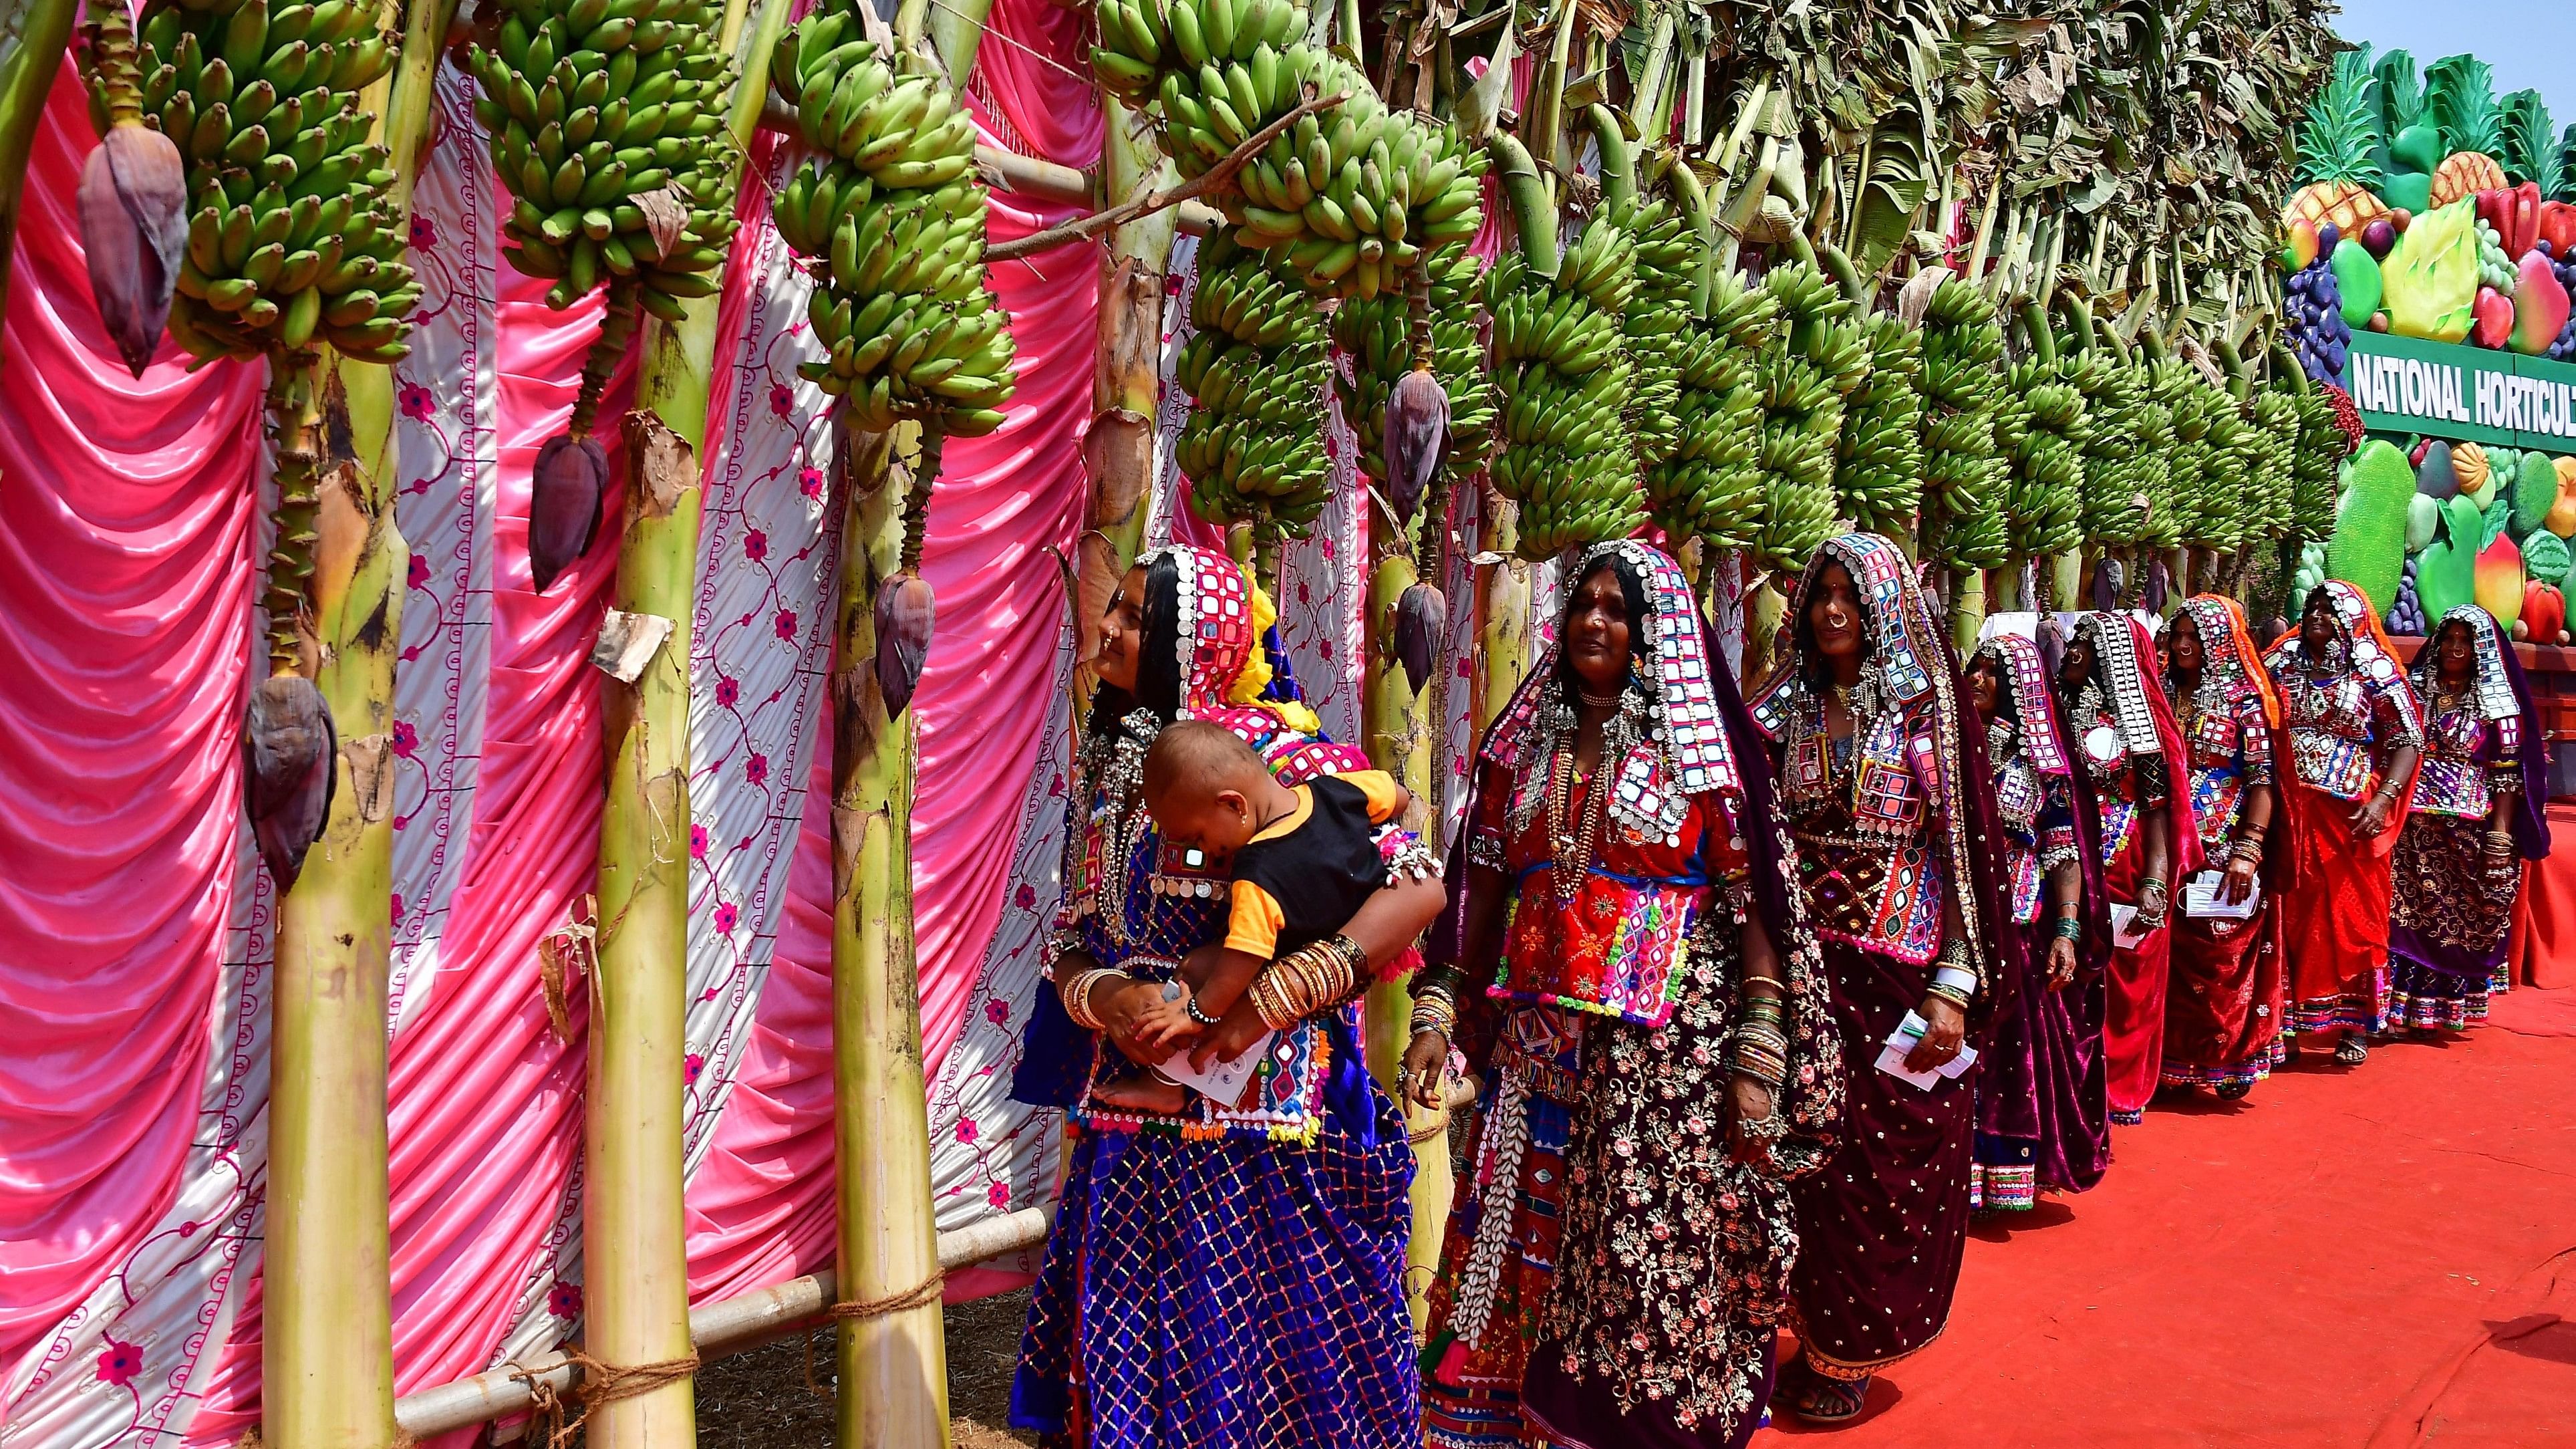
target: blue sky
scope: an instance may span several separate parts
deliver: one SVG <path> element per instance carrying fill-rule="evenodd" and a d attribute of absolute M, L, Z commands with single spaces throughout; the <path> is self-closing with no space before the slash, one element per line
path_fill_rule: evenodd
<path fill-rule="evenodd" d="M 2465 52 L 2477 56 L 2492 68 L 2497 95 L 2528 88 L 2539 88 L 2547 102 L 2557 131 L 2576 119 L 2576 10 L 2549 0 L 2345 0 L 2334 29 L 2348 41 L 2369 43 L 2379 50 L 2406 48 L 2421 66 L 2441 57 Z"/>

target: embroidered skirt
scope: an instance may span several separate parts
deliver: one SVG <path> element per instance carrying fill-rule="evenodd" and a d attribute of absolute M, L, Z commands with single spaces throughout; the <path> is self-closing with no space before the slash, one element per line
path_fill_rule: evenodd
<path fill-rule="evenodd" d="M 1034 1290 L 1012 1394 L 1012 1423 L 1092 1449 L 1411 1449 L 1420 1442 L 1420 1404 L 1402 1276 L 1410 1218 L 1411 1147 L 1392 1103 L 1368 1086 L 1362 1101 L 1341 1104 L 1311 1147 L 1145 1133 L 1084 1133 L 1073 1141 L 1062 1202 Z"/>
<path fill-rule="evenodd" d="M 2520 862 L 2501 876 L 2490 875 L 2484 863 L 2483 821 L 2420 812 L 2409 819 L 2397 844 L 2393 869 L 2394 906 L 2390 940 L 2392 975 L 2391 1026 L 2461 1029 L 2485 1020 L 2491 980 L 2503 962 L 2521 877 Z"/>
<path fill-rule="evenodd" d="M 2173 921 L 2178 919 L 2179 889 L 2170 892 L 2168 925 L 2133 947 L 2114 947 L 2104 977 L 2105 1006 L 2101 1037 L 2109 1120 L 2129 1126 L 2138 1122 L 2157 1087 L 2168 990 Z M 2104 890 L 2113 903 L 2135 907 L 2145 862 L 2144 829 L 2132 829 L 2127 845 L 2104 873 Z"/>
<path fill-rule="evenodd" d="M 2265 1078 L 2280 1060 L 2284 983 L 2279 938 L 2281 912 L 2276 901 L 2266 899 L 2250 922 L 2177 917 L 2173 928 L 2160 1081 L 2171 1087 L 2249 1085 Z"/>
<path fill-rule="evenodd" d="M 2385 1011 L 2392 893 L 2390 855 L 2352 831 L 2352 804 L 2294 782 L 2296 805 L 2289 822 L 2291 844 L 2297 852 L 2297 887 L 2280 900 L 2282 947 L 2288 962 L 2290 1010 L 2285 1029 L 2296 1035 L 2326 1036 L 2378 1030 Z"/>
<path fill-rule="evenodd" d="M 2025 926 L 2025 959 L 2015 963 L 2017 1000 L 2014 1010 L 1998 1023 L 1976 1071 L 1976 1142 L 1971 1184 L 1972 1207 L 1989 1212 L 2029 1209 L 2042 1185 L 2064 1192 L 2083 1192 L 2099 1182 L 2110 1160 L 2103 1040 L 2104 985 L 2100 971 L 2080 971 L 2074 982 L 2053 991 L 2046 980 L 2046 939 L 2035 927 Z"/>

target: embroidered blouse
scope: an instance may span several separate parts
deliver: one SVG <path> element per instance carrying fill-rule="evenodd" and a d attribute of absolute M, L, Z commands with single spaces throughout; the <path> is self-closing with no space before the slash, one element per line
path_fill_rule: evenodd
<path fill-rule="evenodd" d="M 2117 717 L 2109 705 L 2075 718 L 2078 749 L 2095 788 L 2098 803 L 2100 863 L 2107 867 L 2134 841 L 2144 811 L 2164 808 L 2170 796 L 2169 774 L 2162 758 L 2132 754 L 2125 748 Z"/>
<path fill-rule="evenodd" d="M 2284 661 L 2278 680 L 2296 780 L 2340 800 L 2361 800 L 2379 786 L 2382 756 L 2402 745 L 2423 743 L 2413 709 L 2386 686 L 2347 669 L 2334 671 L 2320 681 L 2295 656 Z"/>
<path fill-rule="evenodd" d="M 2497 793 L 2520 790 L 2519 746 L 2521 721 L 2518 715 L 2494 721 L 2486 718 L 2474 690 L 2455 696 L 2434 698 L 2427 703 L 2430 719 L 2418 773 L 2413 807 L 2415 811 L 2480 820 L 2490 814 Z"/>
<path fill-rule="evenodd" d="M 2011 742 L 2018 727 L 2000 718 L 1988 724 L 1999 824 L 2006 837 L 2009 901 L 2016 920 L 2028 924 L 2038 920 L 2047 873 L 2074 856 L 2077 848 L 2071 789 L 2064 776 L 2041 773 Z"/>
<path fill-rule="evenodd" d="M 2273 783 L 2272 736 L 2264 717 L 2261 698 L 2247 692 L 2207 699 L 2208 687 L 2180 700 L 2179 721 L 2187 749 L 2187 787 L 2203 844 L 2214 851 L 2232 838 L 2241 816 L 2245 793 L 2253 786 Z"/>
<path fill-rule="evenodd" d="M 1841 742 L 1830 742 L 1819 711 L 1801 695 L 1774 736 L 1782 742 L 1778 801 L 1799 849 L 1799 875 L 1817 934 L 1916 965 L 1931 960 L 1940 947 L 1942 903 L 1948 892 L 1951 867 L 1941 843 L 1932 802 L 1948 798 L 1937 742 L 1926 712 L 1889 709 Z"/>
<path fill-rule="evenodd" d="M 1688 941 L 1698 916 L 1718 901 L 1739 922 L 1746 918 L 1749 856 L 1739 829 L 1719 795 L 1691 795 L 1679 827 L 1670 835 L 1652 835 L 1616 811 L 1603 811 L 1590 866 L 1569 894 L 1558 887 L 1557 853 L 1542 789 L 1529 789 L 1501 766 L 1487 761 L 1470 830 L 1470 859 L 1499 866 L 1509 883 L 1502 960 L 1488 994 L 1494 998 L 1659 1025 L 1672 1011 Z M 1575 780 L 1564 809 L 1566 830 L 1576 833 L 1587 816 L 1599 773 Z"/>

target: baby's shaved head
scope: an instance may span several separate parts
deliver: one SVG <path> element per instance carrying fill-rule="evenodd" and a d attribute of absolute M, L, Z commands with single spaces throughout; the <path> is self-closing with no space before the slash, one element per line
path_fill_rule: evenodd
<path fill-rule="evenodd" d="M 1258 752 L 1230 730 L 1211 721 L 1183 720 L 1166 727 L 1157 736 L 1145 759 L 1142 786 L 1147 801 L 1168 799 L 1176 789 L 1195 797 L 1206 798 L 1227 790 L 1246 791 L 1268 773 Z"/>

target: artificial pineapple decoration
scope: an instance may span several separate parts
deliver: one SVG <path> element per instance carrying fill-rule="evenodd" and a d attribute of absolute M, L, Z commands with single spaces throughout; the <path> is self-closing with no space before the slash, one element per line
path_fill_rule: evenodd
<path fill-rule="evenodd" d="M 2505 153 L 2502 117 L 2493 97 L 2490 68 L 2470 55 L 2455 55 L 2433 63 L 2425 71 L 2427 107 L 2449 151 L 2433 173 L 2430 200 L 2432 207 L 2444 206 L 2480 191 L 2505 187 L 2507 179 L 2497 158 Z"/>
<path fill-rule="evenodd" d="M 2298 179 L 2303 183 L 2282 209 L 2284 225 L 2304 221 L 2319 228 L 2332 223 L 2345 238 L 2357 237 L 2364 223 L 2386 214 L 2389 208 L 2375 193 L 2383 180 L 2377 87 L 2366 49 L 2351 49 L 2337 56 L 2330 78 L 2312 104 L 2300 132 Z"/>
<path fill-rule="evenodd" d="M 2501 158 L 2509 181 L 2515 185 L 2536 184 L 2544 198 L 2557 198 L 2565 188 L 2566 180 L 2558 137 L 2553 131 L 2551 117 L 2540 91 L 2527 89 L 2509 94 L 2503 100 L 2503 127 L 2505 151 Z"/>
<path fill-rule="evenodd" d="M 2384 177 L 2378 194 L 2390 207 L 2419 215 L 2432 207 L 2433 174 L 2446 156 L 2442 132 L 2429 111 L 2422 81 L 2411 53 L 2393 49 L 2380 55 L 2372 65 L 2379 134 L 2384 143 L 2377 156 Z"/>

